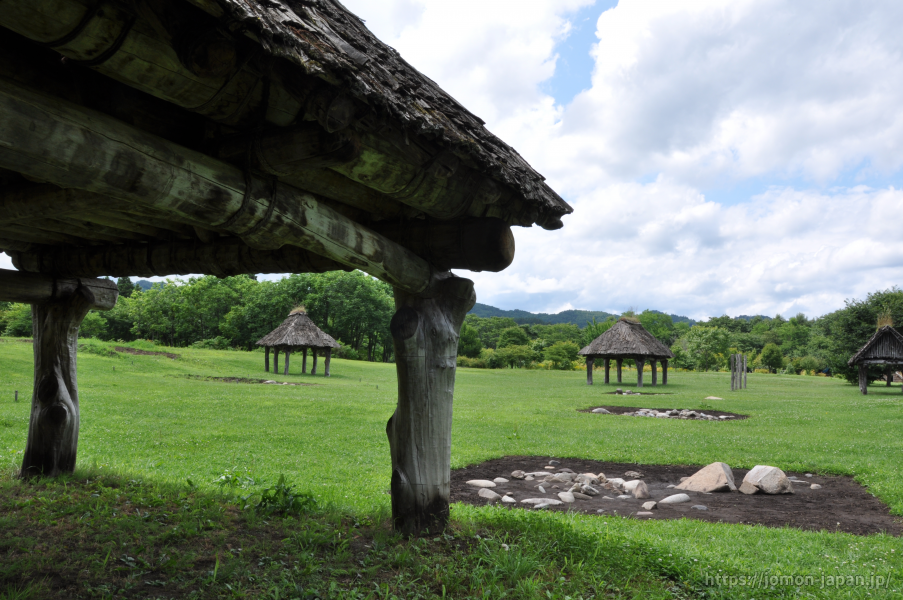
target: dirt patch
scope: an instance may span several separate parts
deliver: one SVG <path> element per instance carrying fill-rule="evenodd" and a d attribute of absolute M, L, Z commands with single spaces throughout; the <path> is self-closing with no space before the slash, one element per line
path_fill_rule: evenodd
<path fill-rule="evenodd" d="M 578 412 L 590 413 L 597 408 L 603 408 L 607 410 L 613 415 L 623 415 L 630 414 L 644 409 L 641 407 L 605 406 L 598 406 L 585 409 L 578 410 Z M 724 420 L 725 421 L 734 421 L 748 419 L 750 415 L 745 415 L 709 409 L 691 409 L 714 417 L 729 416 L 733 418 Z M 675 410 L 671 408 L 658 408 L 650 410 L 654 410 L 662 412 L 665 411 Z M 599 416 L 606 416 L 603 412 Z M 676 410 L 682 410 L 681 408 L 677 408 Z"/>
<path fill-rule="evenodd" d="M 128 347 L 116 346 L 115 351 L 135 355 L 148 355 L 153 356 L 160 355 L 174 360 L 181 357 L 177 354 L 167 352 L 151 351 L 142 350 Z"/>
<path fill-rule="evenodd" d="M 296 382 L 277 382 L 273 380 L 262 379 L 241 377 L 220 377 L 193 375 L 178 375 L 177 377 L 189 379 L 208 381 L 216 381 L 230 383 L 259 384 L 293 386 L 319 386 L 319 384 Z"/>
<path fill-rule="evenodd" d="M 568 511 L 643 519 L 675 519 L 686 518 L 714 522 L 756 524 L 774 527 L 791 527 L 812 531 L 835 531 L 861 535 L 884 533 L 897 536 L 903 535 L 903 519 L 890 515 L 888 507 L 849 477 L 815 475 L 805 478 L 805 473 L 787 472 L 789 478 L 803 480 L 807 484 L 794 484 L 794 493 L 783 495 L 747 495 L 737 492 L 707 494 L 677 490 L 667 487 L 696 472 L 702 466 L 654 465 L 604 462 L 578 459 L 558 459 L 561 463 L 548 473 L 554 473 L 566 468 L 578 473 L 603 473 L 608 477 L 623 477 L 627 471 L 640 471 L 654 501 L 676 493 L 687 493 L 692 501 L 680 504 L 662 505 L 652 510 L 652 516 L 635 516 L 649 499 L 616 499 L 620 492 L 605 490 L 589 500 L 577 500 L 572 504 L 550 506 L 541 510 Z M 549 458 L 515 456 L 492 460 L 451 472 L 451 500 L 476 505 L 486 504 L 478 495 L 479 490 L 466 484 L 467 480 L 505 478 L 510 482 L 499 484 L 492 490 L 500 494 L 508 492 L 518 501 L 529 498 L 557 499 L 557 493 L 567 489 L 552 489 L 544 485 L 547 493 L 543 494 L 537 489 L 538 481 L 515 480 L 510 477 L 511 471 L 520 470 L 527 472 L 545 471 Z M 739 484 L 749 470 L 733 469 L 734 480 Z M 500 504 L 523 510 L 527 504 Z M 811 483 L 818 483 L 823 488 L 815 490 L 808 488 Z M 706 506 L 707 510 L 692 509 L 697 505 Z"/>

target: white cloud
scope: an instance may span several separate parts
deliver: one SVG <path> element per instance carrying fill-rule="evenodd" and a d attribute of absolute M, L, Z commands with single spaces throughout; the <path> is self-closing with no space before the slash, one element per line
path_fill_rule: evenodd
<path fill-rule="evenodd" d="M 12 264 L 11 258 L 6 254 L 0 251 L 0 269 L 4 269 L 13 270 L 14 268 Z"/>

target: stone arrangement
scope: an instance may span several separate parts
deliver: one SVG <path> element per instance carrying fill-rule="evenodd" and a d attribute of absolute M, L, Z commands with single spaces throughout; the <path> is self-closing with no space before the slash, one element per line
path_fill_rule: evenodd
<path fill-rule="evenodd" d="M 716 462 L 708 465 L 689 477 L 682 477 L 679 483 L 667 485 L 675 491 L 657 500 L 652 498 L 647 484 L 642 480 L 643 474 L 637 471 L 627 471 L 622 477 L 608 477 L 603 473 L 576 473 L 559 465 L 558 461 L 551 461 L 545 470 L 529 472 L 515 470 L 507 477 L 497 477 L 493 480 L 477 479 L 466 482 L 489 504 L 501 503 L 541 509 L 546 507 L 570 504 L 600 496 L 602 500 L 647 500 L 636 516 L 651 516 L 653 510 L 661 506 L 691 502 L 691 497 L 686 492 L 705 494 L 739 492 L 745 494 L 793 494 L 793 484 L 804 484 L 814 490 L 821 489 L 820 485 L 789 478 L 780 468 L 758 464 L 748 473 L 737 487 L 731 468 L 724 462 Z M 536 492 L 510 491 L 504 489 L 512 479 L 533 482 Z M 689 508 L 702 511 L 709 510 L 707 506 L 700 504 Z"/>
<path fill-rule="evenodd" d="M 623 413 L 619 416 L 627 416 L 693 420 L 721 421 L 736 418 L 730 415 L 714 416 L 700 411 L 684 409 L 671 409 L 667 410 L 645 409 L 640 409 L 634 412 Z M 590 412 L 600 414 L 614 414 L 604 408 L 596 408 Z"/>

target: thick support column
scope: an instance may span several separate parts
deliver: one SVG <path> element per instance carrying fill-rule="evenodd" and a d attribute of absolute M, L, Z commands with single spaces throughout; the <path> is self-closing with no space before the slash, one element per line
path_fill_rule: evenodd
<path fill-rule="evenodd" d="M 307 358 L 308 348 L 304 348 L 302 351 L 302 374 L 306 374 L 307 372 Z"/>
<path fill-rule="evenodd" d="M 747 387 L 747 376 L 748 368 L 747 357 L 745 354 L 743 357 L 743 388 L 746 389 Z"/>
<path fill-rule="evenodd" d="M 326 351 L 324 366 L 324 377 L 330 377 L 330 370 L 331 352 L 332 348 L 327 348 Z"/>
<path fill-rule="evenodd" d="M 657 386 L 657 359 L 650 359 L 651 369 L 651 386 Z"/>
<path fill-rule="evenodd" d="M 867 377 L 867 373 L 868 367 L 864 364 L 859 364 L 859 386 L 860 390 L 863 395 L 867 395 L 867 384 L 868 382 Z"/>
<path fill-rule="evenodd" d="M 317 348 L 313 348 L 311 349 L 312 353 L 312 362 L 311 375 L 315 375 L 317 366 Z"/>
<path fill-rule="evenodd" d="M 398 379 L 398 407 L 386 425 L 392 459 L 391 489 L 393 521 L 396 530 L 406 535 L 435 532 L 444 528 L 449 516 L 451 427 L 458 336 L 466 314 L 476 302 L 472 281 L 456 277 L 449 273 L 436 274 L 426 292 L 418 295 L 410 294 L 396 288 L 395 293 L 396 312 L 390 325 L 395 350 Z"/>
<path fill-rule="evenodd" d="M 285 351 L 285 355 L 284 360 L 285 364 L 284 369 L 284 375 L 288 376 L 289 372 L 289 362 L 291 351 L 288 347 Z"/>
<path fill-rule="evenodd" d="M 643 387 L 643 369 L 646 362 L 642 359 L 637 358 L 634 359 L 638 373 L 637 384 L 638 389 Z"/>
<path fill-rule="evenodd" d="M 662 386 L 667 385 L 667 379 L 668 361 L 669 360 L 665 359 L 663 360 L 662 361 Z"/>
<path fill-rule="evenodd" d="M 278 375 L 279 369 L 279 348 L 275 346 L 274 351 L 274 375 Z"/>
<path fill-rule="evenodd" d="M 269 372 L 270 360 L 270 347 L 266 345 L 265 350 L 265 372 Z"/>
<path fill-rule="evenodd" d="M 623 359 L 618 358 L 620 359 L 616 359 L 616 373 L 617 383 L 622 383 L 622 371 Z"/>
<path fill-rule="evenodd" d="M 886 377 L 886 387 L 890 387 L 893 379 L 893 370 L 891 366 L 887 366 Z"/>
<path fill-rule="evenodd" d="M 587 357 L 586 359 L 587 381 L 587 385 L 593 385 L 593 367 L 594 361 L 593 357 Z"/>
<path fill-rule="evenodd" d="M 610 359 L 607 358 L 603 359 L 604 371 L 604 383 L 609 385 L 610 381 Z"/>

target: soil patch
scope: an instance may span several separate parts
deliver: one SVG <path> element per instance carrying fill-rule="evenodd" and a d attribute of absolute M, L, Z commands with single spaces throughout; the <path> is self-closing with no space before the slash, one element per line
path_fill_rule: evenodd
<path fill-rule="evenodd" d="M 629 396 L 634 395 L 648 396 L 659 395 L 674 395 L 670 392 L 634 392 L 636 391 L 624 392 L 612 391 L 610 392 L 604 392 L 604 394 L 613 395 L 625 395 Z"/>
<path fill-rule="evenodd" d="M 167 352 L 151 351 L 142 350 L 128 347 L 116 346 L 115 351 L 135 355 L 159 355 L 168 357 L 175 360 L 181 357 L 177 354 Z"/>
<path fill-rule="evenodd" d="M 619 492 L 600 488 L 600 495 L 587 500 L 578 499 L 573 503 L 547 507 L 541 510 L 568 511 L 643 519 L 675 519 L 686 518 L 714 522 L 756 524 L 774 527 L 791 527 L 812 531 L 835 531 L 861 535 L 884 533 L 896 536 L 903 534 L 903 519 L 890 515 L 888 507 L 848 476 L 833 476 L 815 475 L 806 478 L 804 473 L 787 472 L 788 478 L 803 480 L 807 484 L 794 484 L 794 493 L 783 495 L 747 495 L 737 492 L 706 494 L 673 489 L 666 486 L 680 484 L 680 478 L 693 475 L 701 466 L 631 464 L 562 458 L 551 474 L 566 468 L 578 473 L 604 473 L 608 478 L 621 477 L 628 471 L 639 471 L 650 492 L 651 500 L 657 501 L 676 493 L 687 493 L 692 501 L 680 504 L 662 505 L 652 510 L 652 516 L 635 516 L 650 499 L 617 499 Z M 537 489 L 538 481 L 515 480 L 509 475 L 516 470 L 527 472 L 546 471 L 550 458 L 515 456 L 496 459 L 451 472 L 451 500 L 476 505 L 483 505 L 487 502 L 478 496 L 478 490 L 466 484 L 467 480 L 505 478 L 510 482 L 497 484 L 492 490 L 502 495 L 509 491 L 519 504 L 498 504 L 519 509 L 531 509 L 518 501 L 529 498 L 559 499 L 556 493 L 566 491 L 565 484 L 544 485 L 546 494 Z M 733 469 L 734 478 L 738 485 L 749 470 Z M 807 486 L 813 482 L 823 487 L 814 491 Z M 692 509 L 697 505 L 705 505 L 707 510 Z"/>
<path fill-rule="evenodd" d="M 642 407 L 606 406 L 598 406 L 585 409 L 578 410 L 578 412 L 590 413 L 597 408 L 603 408 L 607 410 L 613 415 L 623 415 L 632 413 L 645 408 Z M 716 417 L 727 416 L 733 417 L 722 421 L 734 421 L 748 419 L 750 415 L 743 415 L 729 412 L 707 409 L 691 409 L 700 412 Z M 671 408 L 658 408 L 650 410 L 663 411 L 675 410 Z M 607 416 L 603 413 L 596 413 L 602 416 Z M 683 410 L 678 407 L 677 410 Z"/>
<path fill-rule="evenodd" d="M 231 383 L 258 384 L 297 386 L 319 386 L 319 384 L 296 382 L 277 382 L 273 380 L 262 379 L 241 377 L 220 377 L 193 375 L 178 375 L 178 377 L 197 380 L 210 381 L 215 381 Z"/>

